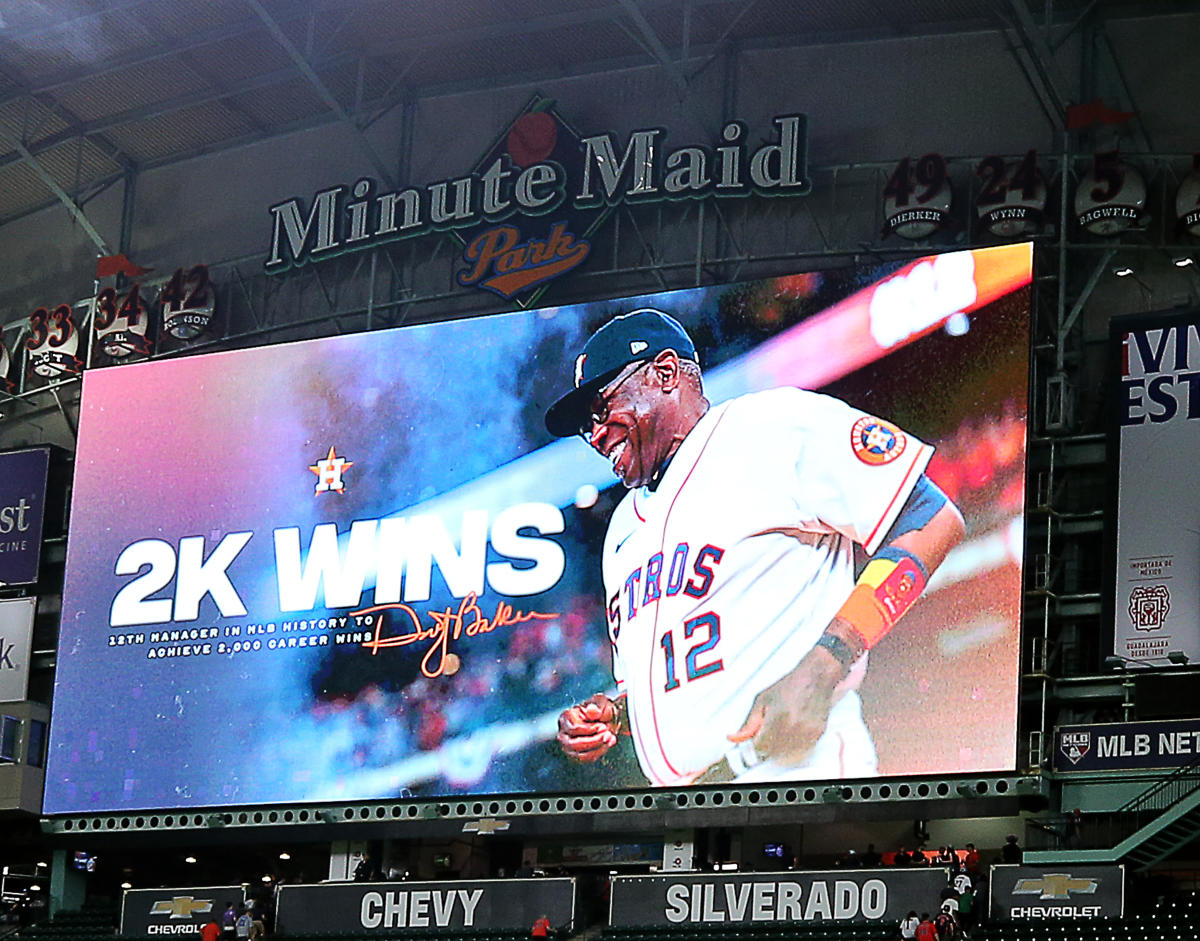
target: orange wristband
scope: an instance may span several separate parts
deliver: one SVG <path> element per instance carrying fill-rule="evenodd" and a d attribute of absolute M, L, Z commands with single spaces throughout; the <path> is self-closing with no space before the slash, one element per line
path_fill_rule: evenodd
<path fill-rule="evenodd" d="M 917 560 L 905 553 L 893 552 L 901 558 L 874 558 L 868 563 L 855 587 L 837 614 L 838 618 L 848 623 L 861 637 L 867 650 L 871 649 L 884 637 L 915 601 L 925 587 L 926 577 Z"/>

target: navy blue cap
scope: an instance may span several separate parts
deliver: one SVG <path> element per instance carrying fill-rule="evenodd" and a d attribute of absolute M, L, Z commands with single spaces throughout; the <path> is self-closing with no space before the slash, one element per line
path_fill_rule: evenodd
<path fill-rule="evenodd" d="M 568 437 L 577 434 L 586 417 L 597 392 L 614 379 L 621 370 L 631 363 L 648 361 L 667 349 L 673 350 L 682 358 L 698 362 L 695 346 L 683 327 L 672 317 L 654 308 L 643 308 L 615 317 L 593 334 L 575 361 L 574 389 L 562 396 L 546 412 L 545 421 L 548 431 L 558 437 Z"/>

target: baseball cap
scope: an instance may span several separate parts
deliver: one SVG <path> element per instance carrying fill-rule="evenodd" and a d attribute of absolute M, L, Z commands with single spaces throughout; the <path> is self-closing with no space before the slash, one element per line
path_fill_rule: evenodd
<path fill-rule="evenodd" d="M 651 308 L 643 308 L 615 317 L 598 329 L 589 339 L 575 362 L 575 388 L 558 399 L 546 412 L 545 423 L 549 432 L 558 437 L 568 437 L 577 434 L 597 392 L 611 381 L 628 364 L 652 359 L 664 350 L 672 349 L 682 358 L 698 361 L 694 344 L 679 322 L 662 311 Z"/>

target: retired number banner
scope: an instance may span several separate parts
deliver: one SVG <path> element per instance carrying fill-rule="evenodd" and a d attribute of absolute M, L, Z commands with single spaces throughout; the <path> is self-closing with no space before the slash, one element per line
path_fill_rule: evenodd
<path fill-rule="evenodd" d="M 1115 375 L 1109 454 L 1118 453 L 1114 611 L 1114 653 L 1164 667 L 1169 651 L 1183 651 L 1192 661 L 1200 659 L 1200 623 L 1194 615 L 1200 604 L 1200 510 L 1189 471 L 1200 445 L 1200 310 L 1180 314 L 1146 314 L 1112 320 L 1110 336 Z"/>
<path fill-rule="evenodd" d="M 1124 899 L 1124 866 L 1065 866 L 1041 867 L 1006 865 L 991 866 L 990 889 L 990 916 L 994 919 L 1031 920 L 1074 918 L 1120 917 L 1123 913 Z"/>
<path fill-rule="evenodd" d="M 122 898 L 119 934 L 124 937 L 156 937 L 165 936 L 199 938 L 201 929 L 209 921 L 220 923 L 225 908 L 231 901 L 236 907 L 245 901 L 245 888 L 240 885 L 225 886 L 126 890 Z"/>
<path fill-rule="evenodd" d="M 393 937 L 405 931 L 424 932 L 431 928 L 527 929 L 544 913 L 556 929 L 569 927 L 574 917 L 575 881 L 569 878 L 466 881 L 359 883 L 281 886 L 277 898 L 276 932 L 283 934 L 338 932 L 349 934 L 378 933 Z"/>
<path fill-rule="evenodd" d="M 820 872 L 698 874 L 663 876 L 625 876 L 613 878 L 610 907 L 610 926 L 691 925 L 816 921 L 848 921 L 859 922 L 898 921 L 910 910 L 929 910 L 948 881 L 948 870 L 937 868 L 920 870 L 875 870 Z"/>

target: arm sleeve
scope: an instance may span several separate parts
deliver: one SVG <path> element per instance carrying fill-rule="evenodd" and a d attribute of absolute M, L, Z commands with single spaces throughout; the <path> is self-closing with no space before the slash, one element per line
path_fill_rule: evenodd
<path fill-rule="evenodd" d="M 802 519 L 817 521 L 863 545 L 868 554 L 874 554 L 882 544 L 928 464 L 934 449 L 889 421 L 864 413 L 831 396 L 799 392 L 793 404 L 794 415 L 787 423 L 796 443 L 794 469 L 798 508 Z"/>

